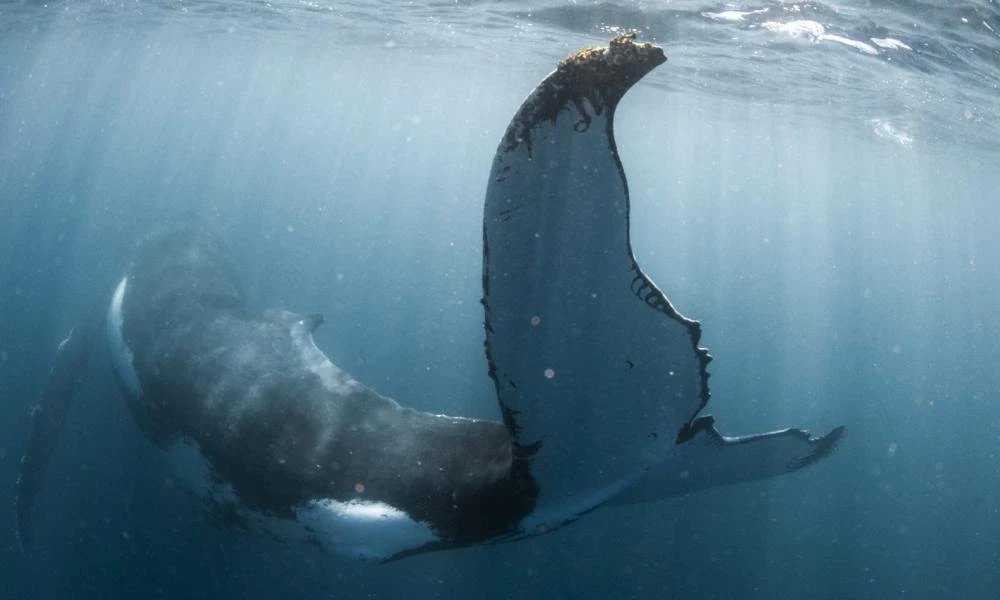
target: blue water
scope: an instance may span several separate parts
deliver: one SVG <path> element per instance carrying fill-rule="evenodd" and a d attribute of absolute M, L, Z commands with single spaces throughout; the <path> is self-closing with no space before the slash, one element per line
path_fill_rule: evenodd
<path fill-rule="evenodd" d="M 998 598 L 995 577 L 1000 554 L 1000 156 L 1000 4 L 985 0 L 961 2 L 619 2 L 216 2 L 17 1 L 0 4 L 0 524 L 0 596 L 14 598 L 611 598 Z M 526 542 L 425 555 L 386 565 L 368 565 L 208 527 L 167 477 L 158 452 L 139 434 L 116 391 L 106 362 L 97 360 L 62 434 L 40 511 L 35 553 L 24 558 L 15 543 L 12 497 L 29 416 L 59 341 L 90 300 L 109 291 L 138 237 L 164 221 L 193 217 L 224 233 L 236 250 L 252 305 L 326 314 L 316 340 L 335 362 L 369 385 L 413 408 L 492 418 L 498 416 L 482 350 L 481 211 L 490 160 L 506 124 L 524 97 L 564 54 L 629 29 L 663 45 L 671 59 L 629 93 L 617 112 L 617 136 L 632 195 L 633 246 L 641 264 L 681 311 L 704 322 L 704 342 L 713 352 L 711 413 L 733 435 L 797 424 L 819 432 L 846 423 L 849 436 L 831 458 L 797 474 L 659 503 L 600 510 L 569 527 Z"/>

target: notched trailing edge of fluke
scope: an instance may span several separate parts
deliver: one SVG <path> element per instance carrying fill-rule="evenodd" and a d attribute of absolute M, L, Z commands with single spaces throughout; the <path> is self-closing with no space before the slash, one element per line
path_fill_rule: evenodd
<path fill-rule="evenodd" d="M 636 43 L 636 33 L 631 32 L 612 39 L 608 47 L 587 48 L 573 54 L 560 62 L 557 68 L 543 80 L 525 102 L 505 133 L 502 150 L 509 151 L 524 143 L 531 154 L 531 129 L 539 122 L 556 120 L 560 111 L 571 103 L 577 106 L 583 116 L 577 126 L 581 131 L 589 127 L 590 120 L 583 106 L 585 100 L 597 114 L 613 109 L 628 89 L 654 68 L 667 60 L 662 48 L 649 43 Z"/>

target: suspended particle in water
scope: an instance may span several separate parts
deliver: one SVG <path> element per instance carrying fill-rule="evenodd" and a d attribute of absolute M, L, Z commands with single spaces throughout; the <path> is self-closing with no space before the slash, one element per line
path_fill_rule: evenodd
<path fill-rule="evenodd" d="M 544 370 L 544 376 L 549 379 L 550 379 L 554 378 L 555 374 L 554 370 L 552 368 L 548 368 Z"/>

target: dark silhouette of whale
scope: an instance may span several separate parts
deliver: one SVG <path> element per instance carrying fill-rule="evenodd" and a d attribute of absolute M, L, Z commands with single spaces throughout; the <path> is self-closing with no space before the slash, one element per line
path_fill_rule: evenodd
<path fill-rule="evenodd" d="M 607 48 L 587 49 L 568 57 L 531 94 L 513 118 L 496 153 L 485 202 L 483 280 L 487 359 L 503 417 L 503 423 L 417 412 L 375 392 L 335 366 L 311 339 L 322 317 L 275 310 L 258 313 L 248 308 L 228 248 L 219 237 L 196 226 L 178 227 L 146 237 L 100 318 L 85 320 L 60 346 L 52 373 L 35 410 L 17 489 L 18 536 L 28 546 L 32 514 L 58 434 L 103 322 L 112 359 L 132 416 L 148 438 L 169 453 L 180 479 L 212 511 L 248 530 L 309 543 L 352 556 L 379 560 L 493 540 L 510 540 L 547 532 L 604 504 L 648 501 L 797 470 L 829 454 L 843 433 L 843 427 L 817 439 L 796 428 L 737 438 L 722 436 L 703 410 L 709 398 L 706 350 L 699 347 L 700 325 L 682 316 L 637 265 L 629 241 L 629 197 L 613 134 L 614 111 L 625 91 L 666 58 L 661 49 L 624 35 Z"/>

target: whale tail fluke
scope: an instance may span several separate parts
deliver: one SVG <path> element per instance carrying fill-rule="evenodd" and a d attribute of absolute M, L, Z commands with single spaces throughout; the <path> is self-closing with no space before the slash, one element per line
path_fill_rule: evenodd
<path fill-rule="evenodd" d="M 484 293 L 486 350 L 501 409 L 518 459 L 524 462 L 539 487 L 535 510 L 518 524 L 520 535 L 531 535 L 549 530 L 601 505 L 668 464 L 695 470 L 713 461 L 754 463 L 750 472 L 760 476 L 787 471 L 769 457 L 805 456 L 823 445 L 796 434 L 766 434 L 738 443 L 717 433 L 700 413 L 709 400 L 707 365 L 712 357 L 700 346 L 701 324 L 683 316 L 640 268 L 630 247 L 628 186 L 614 139 L 613 119 L 619 101 L 633 84 L 666 59 L 660 47 L 635 41 L 633 33 L 613 39 L 609 47 L 587 49 L 570 56 L 531 93 L 514 116 L 496 152 L 487 191 L 484 215 Z M 714 485 L 732 482 L 734 472 L 725 468 Z M 707 442 L 719 443 L 709 451 L 698 451 Z"/>

